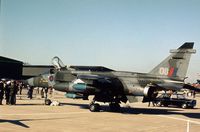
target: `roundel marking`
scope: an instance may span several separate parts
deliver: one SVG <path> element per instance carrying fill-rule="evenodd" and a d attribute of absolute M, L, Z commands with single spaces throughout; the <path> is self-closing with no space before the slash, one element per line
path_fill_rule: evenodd
<path fill-rule="evenodd" d="M 55 78 L 51 75 L 50 77 L 49 75 L 49 80 L 52 82 L 54 79 Z"/>

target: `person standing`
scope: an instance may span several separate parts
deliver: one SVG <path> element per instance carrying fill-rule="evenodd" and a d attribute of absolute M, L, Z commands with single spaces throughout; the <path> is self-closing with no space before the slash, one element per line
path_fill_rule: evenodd
<path fill-rule="evenodd" d="M 42 88 L 41 91 L 41 98 L 44 98 L 44 88 Z"/>
<path fill-rule="evenodd" d="M 149 98 L 148 108 L 149 106 L 150 108 L 151 101 L 152 103 L 152 105 L 155 106 L 156 96 L 157 98 L 158 92 L 156 91 L 155 90 Z"/>
<path fill-rule="evenodd" d="M 14 83 L 14 92 L 13 103 L 15 106 L 16 102 L 16 96 L 19 90 L 19 85 L 15 80 Z"/>
<path fill-rule="evenodd" d="M 22 95 L 23 84 L 24 86 L 23 82 L 20 82 L 18 86 L 20 96 L 21 95 Z"/>
<path fill-rule="evenodd" d="M 7 106 L 9 104 L 10 90 L 10 84 L 11 86 L 10 81 L 7 81 L 5 86 L 5 90 L 6 102 Z"/>
<path fill-rule="evenodd" d="M 17 86 L 16 82 L 12 80 L 11 82 L 10 89 L 9 102 L 10 105 L 15 105 L 16 103 L 16 98 L 17 90 Z"/>
<path fill-rule="evenodd" d="M 45 87 L 44 91 L 45 89 L 45 99 L 49 98 L 48 97 L 48 87 Z"/>
<path fill-rule="evenodd" d="M 28 86 L 28 98 L 32 99 L 33 89 L 33 87 L 32 86 Z"/>
<path fill-rule="evenodd" d="M 0 83 L 0 105 L 2 105 L 2 103 L 4 95 L 4 84 L 1 80 Z"/>

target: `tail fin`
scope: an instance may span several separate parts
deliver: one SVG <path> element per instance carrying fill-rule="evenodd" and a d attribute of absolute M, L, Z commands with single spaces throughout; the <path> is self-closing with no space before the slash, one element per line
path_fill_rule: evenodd
<path fill-rule="evenodd" d="M 157 66 L 151 71 L 150 70 L 150 74 L 152 74 L 160 76 L 169 76 L 167 77 L 177 79 L 179 80 L 183 80 L 185 78 L 189 64 L 189 63 L 191 56 L 192 53 L 196 53 L 196 50 L 193 49 L 194 43 L 192 42 L 187 42 L 185 43 L 177 49 L 173 50 L 170 50 L 170 56 L 169 56 Z"/>

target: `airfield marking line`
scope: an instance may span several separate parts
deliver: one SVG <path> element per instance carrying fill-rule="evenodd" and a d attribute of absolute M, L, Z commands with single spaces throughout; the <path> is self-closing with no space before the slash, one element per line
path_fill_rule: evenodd
<path fill-rule="evenodd" d="M 188 122 L 196 124 L 200 125 L 200 122 L 187 119 L 179 118 L 173 117 L 162 115 L 155 115 L 157 116 L 171 119 L 183 121 L 187 122 L 190 121 Z"/>
<path fill-rule="evenodd" d="M 34 115 L 65 115 L 78 114 L 85 114 L 90 112 L 67 112 L 69 113 L 65 112 L 67 113 L 40 113 L 26 114 L 1 114 L 1 116 L 11 116 L 20 115 L 18 116 L 22 115 L 20 116 Z"/>

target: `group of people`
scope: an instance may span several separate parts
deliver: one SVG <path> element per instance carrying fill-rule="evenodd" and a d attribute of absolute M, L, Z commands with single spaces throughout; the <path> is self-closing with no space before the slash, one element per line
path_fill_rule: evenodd
<path fill-rule="evenodd" d="M 27 85 L 27 86 L 25 85 L 21 82 L 13 80 L 7 80 L 9 81 L 4 80 L 0 80 L 0 105 L 2 105 L 4 98 L 5 100 L 7 105 L 15 105 L 16 103 L 16 95 L 18 94 L 22 95 L 22 90 L 23 88 L 27 88 L 28 92 L 27 90 L 27 97 L 31 99 L 33 98 L 33 93 L 34 87 Z M 48 90 L 49 88 L 42 88 L 41 91 L 41 98 L 47 98 Z M 50 95 L 52 94 L 52 88 L 50 88 Z M 39 87 L 38 89 L 38 95 L 39 93 Z"/>
<path fill-rule="evenodd" d="M 9 105 L 15 105 L 16 103 L 16 95 L 19 90 L 20 90 L 19 87 L 19 83 L 17 83 L 17 82 L 13 80 L 5 81 L 1 80 L 0 83 L 0 105 L 2 105 L 2 101 L 3 101 L 5 95 L 6 104 Z"/>
<path fill-rule="evenodd" d="M 40 94 L 41 96 L 41 98 L 47 98 L 48 94 L 48 92 L 49 90 L 49 94 L 52 95 L 52 88 L 50 87 L 51 88 L 45 87 L 43 88 L 37 87 L 36 92 L 36 94 Z M 30 86 L 27 86 L 27 90 L 28 90 L 27 94 L 28 96 L 27 97 L 31 99 L 33 98 L 33 93 L 34 87 Z"/>

